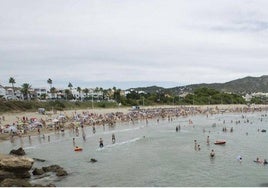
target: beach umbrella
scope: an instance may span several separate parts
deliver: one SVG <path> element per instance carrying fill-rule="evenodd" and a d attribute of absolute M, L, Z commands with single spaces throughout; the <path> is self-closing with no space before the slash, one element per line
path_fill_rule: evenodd
<path fill-rule="evenodd" d="M 52 120 L 53 123 L 56 123 L 60 121 L 57 119 Z"/>
<path fill-rule="evenodd" d="M 4 129 L 4 131 L 8 131 L 9 132 L 14 131 L 12 132 L 17 132 L 17 128 L 14 126 L 9 126 L 9 127 Z"/>
<path fill-rule="evenodd" d="M 57 117 L 60 118 L 65 118 L 65 116 L 61 114 Z"/>
<path fill-rule="evenodd" d="M 38 121 L 34 122 L 31 124 L 35 127 L 40 127 L 40 128 L 44 125 L 40 122 L 36 122 Z"/>

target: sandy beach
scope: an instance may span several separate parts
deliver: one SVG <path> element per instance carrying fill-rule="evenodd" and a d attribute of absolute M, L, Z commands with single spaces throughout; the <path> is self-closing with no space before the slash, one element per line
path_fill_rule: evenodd
<path fill-rule="evenodd" d="M 66 117 L 73 117 L 77 114 L 94 114 L 94 117 L 104 116 L 106 114 L 113 113 L 117 113 L 126 114 L 132 111 L 131 107 L 121 107 L 119 108 L 102 108 L 86 109 L 58 111 L 57 112 L 47 111 L 44 115 L 37 112 L 27 112 L 5 113 L 0 115 L 1 119 L 1 126 L 3 127 L 7 125 L 11 125 L 16 124 L 24 117 L 28 119 L 34 118 L 38 121 L 43 120 L 46 124 L 50 123 L 60 115 L 64 115 Z M 197 106 L 199 105 L 189 106 L 170 106 L 167 105 L 163 106 L 148 106 L 144 107 L 141 105 L 140 110 L 161 109 L 176 109 L 189 108 L 193 108 L 197 110 L 201 113 L 218 113 L 223 111 L 226 112 L 241 112 L 245 109 L 251 109 L 249 110 L 260 109 L 267 109 L 268 107 L 267 105 L 251 105 L 250 107 L 246 105 L 205 105 Z M 6 140 L 10 138 L 10 133 L 0 133 L 0 142 Z M 53 132 L 55 129 L 42 127 L 40 130 L 40 134 L 45 134 L 49 132 Z M 25 134 L 20 135 L 21 136 L 38 135 L 37 129 L 35 130 L 29 131 Z M 63 125 L 67 126 L 66 125 L 71 122 L 70 121 Z"/>

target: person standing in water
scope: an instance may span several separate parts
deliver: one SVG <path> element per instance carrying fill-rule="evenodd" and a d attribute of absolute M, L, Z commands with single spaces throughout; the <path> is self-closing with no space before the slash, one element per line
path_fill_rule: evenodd
<path fill-rule="evenodd" d="M 113 132 L 112 137 L 112 142 L 114 145 L 115 141 L 115 136 Z"/>
<path fill-rule="evenodd" d="M 209 145 L 210 144 L 209 137 L 208 135 L 207 137 L 207 145 Z"/>
<path fill-rule="evenodd" d="M 198 145 L 196 140 L 194 140 L 194 149 L 197 150 L 197 147 Z"/>
<path fill-rule="evenodd" d="M 215 153 L 213 149 L 212 148 L 210 155 L 211 158 L 214 158 L 215 157 Z"/>
<path fill-rule="evenodd" d="M 103 146 L 103 142 L 102 138 L 100 138 L 99 142 L 99 146 L 101 149 L 104 145 Z"/>
<path fill-rule="evenodd" d="M 77 145 L 75 143 L 75 138 L 73 138 L 73 146 Z"/>

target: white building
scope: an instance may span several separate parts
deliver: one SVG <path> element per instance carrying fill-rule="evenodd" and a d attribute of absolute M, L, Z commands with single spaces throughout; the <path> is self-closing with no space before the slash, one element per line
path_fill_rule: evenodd
<path fill-rule="evenodd" d="M 39 99 L 43 98 L 41 97 L 43 96 L 47 96 L 48 92 L 46 88 L 34 88 L 34 92 L 36 97 Z"/>
<path fill-rule="evenodd" d="M 0 86 L 0 97 L 2 97 L 6 95 L 6 91 L 4 87 L 1 85 Z"/>

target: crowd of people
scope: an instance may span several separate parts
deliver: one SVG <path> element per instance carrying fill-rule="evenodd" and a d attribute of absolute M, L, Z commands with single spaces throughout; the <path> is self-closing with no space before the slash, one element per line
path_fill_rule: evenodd
<path fill-rule="evenodd" d="M 82 137 L 85 142 L 86 136 L 83 128 L 86 126 L 92 127 L 93 134 L 96 134 L 96 126 L 103 126 L 104 130 L 106 126 L 113 127 L 118 123 L 127 122 L 133 124 L 138 121 L 146 121 L 147 125 L 150 119 L 155 119 L 158 123 L 160 119 L 167 119 L 169 122 L 178 117 L 186 117 L 194 115 L 203 114 L 207 116 L 209 115 L 230 112 L 243 112 L 243 113 L 267 110 L 262 108 L 253 108 L 248 106 L 223 109 L 216 107 L 201 108 L 200 106 L 177 106 L 179 107 L 161 108 L 151 108 L 134 110 L 130 110 L 126 113 L 120 112 L 112 112 L 103 114 L 101 113 L 95 113 L 88 111 L 84 111 L 78 114 L 76 110 L 69 116 L 62 112 L 54 117 L 44 115 L 41 119 L 38 119 L 24 116 L 22 117 L 17 117 L 17 121 L 10 124 L 5 124 L 5 116 L 2 116 L 0 120 L 0 133 L 5 134 L 3 130 L 8 127 L 13 126 L 17 132 L 15 133 L 12 129 L 9 133 L 12 139 L 16 136 L 28 135 L 30 140 L 32 135 L 39 135 L 43 134 L 43 139 L 45 139 L 45 133 L 50 132 L 48 131 L 62 132 L 66 129 L 72 130 L 76 136 L 79 136 L 79 130 L 82 130 Z M 194 148 L 197 152 L 201 150 L 201 146 L 194 139 Z M 104 142 L 102 138 L 99 138 L 99 146 L 100 148 L 104 147 Z M 215 158 L 215 151 L 212 149 L 210 153 L 210 157 Z M 176 128 L 176 132 L 181 131 L 181 127 L 179 124 Z M 114 144 L 116 140 L 113 132 L 112 137 L 112 143 Z M 207 136 L 206 142 L 209 146 L 210 142 L 209 136 Z M 193 124 L 192 120 L 189 118 L 189 125 Z M 223 132 L 227 132 L 227 128 L 223 127 Z M 73 145 L 76 146 L 75 139 L 73 137 Z M 261 163 L 267 164 L 265 158 Z M 246 124 L 251 122 L 247 119 L 245 119 Z M 239 121 L 234 122 L 237 124 L 242 123 Z M 233 127 L 231 127 L 230 132 L 233 132 Z M 50 136 L 48 136 L 48 140 L 50 141 Z M 224 120 L 222 124 L 226 124 Z M 203 133 L 207 130 L 203 129 Z M 240 160 L 242 162 L 242 156 Z"/>

